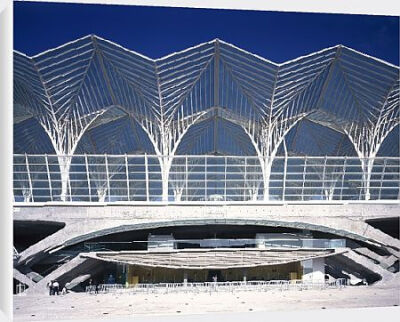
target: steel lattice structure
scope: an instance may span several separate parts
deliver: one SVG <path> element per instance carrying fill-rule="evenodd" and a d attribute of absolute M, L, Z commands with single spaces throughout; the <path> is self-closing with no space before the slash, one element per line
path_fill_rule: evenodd
<path fill-rule="evenodd" d="M 365 200 L 370 198 L 370 182 L 376 156 L 399 156 L 399 67 L 341 45 L 334 46 L 290 61 L 278 64 L 216 39 L 158 59 L 151 59 L 94 35 L 90 35 L 31 57 L 18 52 L 14 53 L 14 103 L 15 153 L 56 154 L 61 176 L 61 200 L 67 199 L 72 157 L 76 154 L 155 154 L 159 164 L 162 184 L 162 200 L 167 201 L 169 185 L 173 185 L 178 201 L 184 188 L 175 177 L 180 175 L 175 170 L 171 172 L 175 155 L 210 154 L 256 156 L 261 169 L 264 201 L 269 199 L 271 171 L 277 155 L 316 156 L 357 156 L 360 161 Z M 257 195 L 260 183 L 247 187 L 249 194 Z"/>

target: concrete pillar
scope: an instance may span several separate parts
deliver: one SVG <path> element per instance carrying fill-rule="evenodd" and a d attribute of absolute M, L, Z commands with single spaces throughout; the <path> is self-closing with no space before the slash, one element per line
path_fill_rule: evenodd
<path fill-rule="evenodd" d="M 185 271 L 184 270 L 183 277 L 183 282 L 185 288 L 187 286 L 188 276 L 187 272 Z"/>
<path fill-rule="evenodd" d="M 303 281 L 312 282 L 324 282 L 325 280 L 325 259 L 323 258 L 316 258 L 308 260 L 300 262 L 302 263 L 303 271 L 303 275 L 302 279 Z"/>
<path fill-rule="evenodd" d="M 265 249 L 265 238 L 266 240 L 265 234 L 256 234 L 256 240 L 255 245 L 256 243 L 256 248 L 261 249 Z"/>

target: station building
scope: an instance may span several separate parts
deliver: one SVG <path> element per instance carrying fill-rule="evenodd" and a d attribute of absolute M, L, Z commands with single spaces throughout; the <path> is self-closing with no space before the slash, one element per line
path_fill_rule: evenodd
<path fill-rule="evenodd" d="M 14 53 L 14 281 L 16 291 L 35 293 L 46 292 L 47 282 L 56 279 L 79 292 L 90 282 L 130 285 L 141 284 L 219 281 L 300 280 L 319 283 L 344 277 L 350 283 L 379 283 L 391 280 L 398 274 L 400 253 L 399 228 L 399 122 L 399 67 L 342 45 L 331 47 L 282 63 L 274 62 L 217 39 L 156 59 L 150 58 L 95 35 L 90 35 L 31 57 L 19 52 Z"/>

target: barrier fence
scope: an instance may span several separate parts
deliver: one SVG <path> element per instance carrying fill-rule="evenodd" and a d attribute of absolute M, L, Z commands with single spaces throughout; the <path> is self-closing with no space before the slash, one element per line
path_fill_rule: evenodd
<path fill-rule="evenodd" d="M 345 278 L 340 278 L 332 281 L 327 281 L 321 282 L 315 281 L 293 280 L 281 280 L 259 281 L 243 281 L 221 282 L 174 283 L 140 284 L 129 285 L 119 284 L 101 284 L 97 286 L 98 293 L 126 293 L 130 294 L 151 293 L 163 293 L 186 292 L 198 293 L 213 292 L 226 292 L 249 291 L 267 291 L 276 290 L 280 291 L 293 290 L 303 290 L 335 288 L 343 288 L 348 284 Z M 86 287 L 86 292 L 90 294 L 96 293 L 96 285 L 91 285 Z"/>

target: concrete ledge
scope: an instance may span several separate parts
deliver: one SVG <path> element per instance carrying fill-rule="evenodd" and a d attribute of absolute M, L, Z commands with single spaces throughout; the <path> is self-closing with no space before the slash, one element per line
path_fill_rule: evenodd
<path fill-rule="evenodd" d="M 15 220 L 47 220 L 65 222 L 71 222 L 81 219 L 89 220 L 98 219 L 122 219 L 126 220 L 159 218 L 166 219 L 188 219 L 212 217 L 217 218 L 252 218 L 257 217 L 263 219 L 268 218 L 291 217 L 340 217 L 362 219 L 397 217 L 400 212 L 400 203 L 373 203 L 335 204 L 307 203 L 298 204 L 283 204 L 279 203 L 273 204 L 245 204 L 241 203 L 235 204 L 220 204 L 216 203 L 204 204 L 168 204 L 164 205 L 155 203 L 151 204 L 117 204 L 113 203 L 107 204 L 87 203 L 83 204 L 71 203 L 54 204 L 46 203 L 41 205 L 33 203 L 14 207 L 13 215 Z"/>
<path fill-rule="evenodd" d="M 400 205 L 400 200 L 320 200 L 298 201 L 256 201 L 251 200 L 247 201 L 178 201 L 180 202 L 172 201 L 125 201 L 103 202 L 66 201 L 30 202 L 13 202 L 13 208 L 24 207 L 38 207 L 49 206 L 88 207 L 120 206 L 198 206 L 205 206 L 209 205 L 213 206 L 232 205 L 239 205 L 250 206 L 254 205 L 259 206 L 270 206 L 293 205 L 363 205 L 367 204 L 372 205 L 378 204 L 389 205 Z"/>

